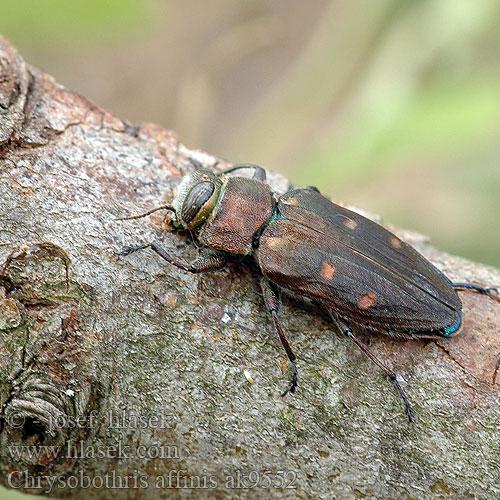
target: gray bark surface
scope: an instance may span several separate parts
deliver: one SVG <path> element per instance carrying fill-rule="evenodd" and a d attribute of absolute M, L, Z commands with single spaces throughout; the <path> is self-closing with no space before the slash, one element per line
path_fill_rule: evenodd
<path fill-rule="evenodd" d="M 258 269 L 251 263 L 234 259 L 224 271 L 192 276 L 166 264 L 150 250 L 119 258 L 115 253 L 125 244 L 155 241 L 188 263 L 197 253 L 186 238 L 166 232 L 162 212 L 136 221 L 119 221 L 115 218 L 141 212 L 169 201 L 180 176 L 200 164 L 217 169 L 226 165 L 207 153 L 187 149 L 173 133 L 149 123 L 131 125 L 54 82 L 50 76 L 27 64 L 8 42 L 0 38 L 0 475 L 2 484 L 34 493 L 73 498 L 141 498 L 468 499 L 496 499 L 500 497 L 500 412 L 499 407 L 500 303 L 475 293 L 462 293 L 465 326 L 458 337 L 434 341 L 407 341 L 360 334 L 372 351 L 399 374 L 415 412 L 415 422 L 408 423 L 401 400 L 387 377 L 347 339 L 336 333 L 325 312 L 293 297 L 284 297 L 280 318 L 298 358 L 299 386 L 295 395 L 279 398 L 289 379 L 289 366 L 260 294 Z M 439 252 L 416 234 L 399 230 L 398 234 L 411 243 L 453 280 L 500 285 L 500 271 Z M 287 190 L 287 180 L 274 175 L 269 182 L 278 193 Z"/>

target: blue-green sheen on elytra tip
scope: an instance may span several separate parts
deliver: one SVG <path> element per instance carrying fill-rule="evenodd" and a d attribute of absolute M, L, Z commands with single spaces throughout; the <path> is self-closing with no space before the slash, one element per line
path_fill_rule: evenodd
<path fill-rule="evenodd" d="M 449 336 L 453 333 L 457 331 L 461 324 L 461 315 L 459 312 L 457 320 L 451 325 L 450 326 L 443 329 L 443 333 L 445 336 Z"/>

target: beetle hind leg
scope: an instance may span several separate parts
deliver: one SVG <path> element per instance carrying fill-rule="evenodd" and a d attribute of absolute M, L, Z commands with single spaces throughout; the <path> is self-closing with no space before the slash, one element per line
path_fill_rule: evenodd
<path fill-rule="evenodd" d="M 290 361 L 292 369 L 292 378 L 290 383 L 283 393 L 280 395 L 283 397 L 288 393 L 294 393 L 297 386 L 297 380 L 298 374 L 295 361 L 296 358 L 282 329 L 277 313 L 280 306 L 280 301 L 278 291 L 275 285 L 267 280 L 266 278 L 262 278 L 261 284 L 263 295 L 268 309 L 271 314 L 276 331 Z"/>
<path fill-rule="evenodd" d="M 487 288 L 471 283 L 451 283 L 454 289 L 470 290 L 474 291 L 478 293 L 489 297 L 495 300 L 500 302 L 500 297 L 499 290 L 494 287 L 487 287 Z"/>
<path fill-rule="evenodd" d="M 365 344 L 356 337 L 349 326 L 344 322 L 331 314 L 333 320 L 336 324 L 341 332 L 354 341 L 364 354 L 385 372 L 391 380 L 398 391 L 404 403 L 409 422 L 413 422 L 413 412 L 405 392 L 397 379 L 396 374 L 378 359 L 368 348 Z"/>

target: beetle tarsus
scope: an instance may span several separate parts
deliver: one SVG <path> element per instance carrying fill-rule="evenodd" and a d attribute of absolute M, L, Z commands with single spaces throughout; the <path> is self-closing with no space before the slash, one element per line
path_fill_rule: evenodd
<path fill-rule="evenodd" d="M 222 252 L 210 251 L 200 254 L 199 258 L 195 260 L 192 264 L 188 265 L 172 257 L 172 256 L 156 243 L 152 242 L 147 244 L 126 246 L 120 252 L 116 253 L 121 256 L 125 256 L 136 251 L 144 249 L 149 247 L 162 258 L 169 263 L 182 270 L 196 274 L 203 272 L 218 270 L 224 266 L 226 262 L 226 257 Z"/>
<path fill-rule="evenodd" d="M 349 326 L 343 321 L 337 318 L 332 314 L 332 318 L 342 333 L 343 333 L 356 343 L 363 353 L 387 374 L 397 389 L 404 403 L 409 422 L 413 422 L 413 412 L 409 403 L 407 396 L 396 377 L 395 373 L 382 363 L 368 348 L 365 344 L 356 337 Z"/>
<path fill-rule="evenodd" d="M 292 367 L 292 378 L 291 382 L 284 392 L 281 394 L 281 398 L 282 397 L 286 396 L 287 393 L 294 393 L 297 386 L 297 376 L 298 374 L 296 366 L 295 361 L 291 361 Z"/>
<path fill-rule="evenodd" d="M 261 285 L 264 298 L 267 307 L 272 316 L 275 329 L 290 361 L 292 366 L 292 378 L 291 382 L 285 391 L 280 395 L 283 397 L 289 392 L 294 393 L 297 386 L 297 380 L 298 374 L 295 362 L 296 358 L 284 333 L 277 315 L 280 305 L 280 301 L 278 289 L 275 285 L 265 278 L 261 279 Z"/>
<path fill-rule="evenodd" d="M 500 302 L 500 297 L 499 290 L 494 287 L 487 287 L 487 288 L 471 283 L 452 283 L 452 286 L 456 289 L 463 289 L 475 291 L 480 294 L 487 296 L 495 300 Z"/>
<path fill-rule="evenodd" d="M 407 415 L 410 423 L 413 421 L 413 412 L 406 395 L 399 382 L 395 373 L 391 371 L 390 370 L 389 377 L 397 389 L 405 405 Z"/>

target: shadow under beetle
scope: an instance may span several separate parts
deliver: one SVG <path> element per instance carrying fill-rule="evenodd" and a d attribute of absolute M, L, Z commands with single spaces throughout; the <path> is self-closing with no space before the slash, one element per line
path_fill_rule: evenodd
<path fill-rule="evenodd" d="M 155 243 L 124 247 L 118 255 L 125 255 L 149 247 L 169 263 L 187 272 L 196 273 L 221 269 L 226 263 L 227 255 L 253 255 L 264 276 L 261 283 L 265 301 L 282 344 L 291 363 L 292 379 L 282 396 L 294 391 L 297 386 L 296 358 L 285 336 L 277 315 L 280 304 L 278 287 L 282 287 L 312 299 L 328 310 L 340 331 L 355 342 L 361 350 L 389 376 L 403 399 L 408 417 L 412 421 L 412 410 L 405 394 L 394 373 L 372 354 L 364 343 L 355 336 L 349 325 L 358 325 L 366 329 L 408 339 L 418 338 L 427 339 L 447 337 L 457 333 L 461 326 L 461 302 L 455 289 L 469 289 L 499 300 L 496 288 L 485 288 L 469 283 L 453 283 L 412 247 L 378 224 L 325 198 L 313 187 L 291 190 L 280 196 L 275 196 L 266 182 L 266 172 L 262 167 L 251 164 L 239 164 L 216 174 L 207 169 L 200 168 L 182 177 L 171 205 L 164 205 L 139 215 L 123 218 L 127 220 L 142 217 L 161 209 L 169 209 L 174 213 L 173 229 L 189 230 L 201 247 L 199 256 L 190 266 L 180 262 Z M 254 170 L 253 178 L 227 176 L 230 172 L 248 167 Z"/>

